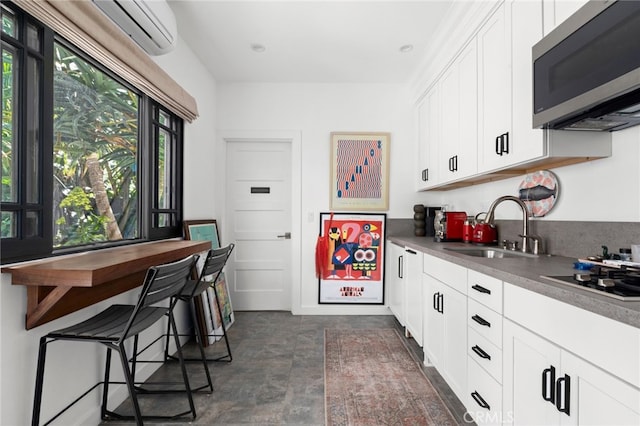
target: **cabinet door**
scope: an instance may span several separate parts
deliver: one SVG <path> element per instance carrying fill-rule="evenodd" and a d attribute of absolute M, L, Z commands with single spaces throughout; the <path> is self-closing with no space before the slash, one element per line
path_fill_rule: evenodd
<path fill-rule="evenodd" d="M 423 273 L 424 309 L 424 346 L 425 364 L 434 366 L 439 369 L 443 366 L 444 350 L 443 344 L 444 338 L 444 317 L 440 311 L 439 307 L 440 301 L 443 297 L 443 284 L 432 276 Z"/>
<path fill-rule="evenodd" d="M 459 108 L 460 106 L 460 70 L 457 62 L 454 62 L 445 72 L 439 81 L 439 88 L 441 96 L 440 109 L 441 107 L 441 140 L 439 146 L 438 159 L 439 177 L 441 182 L 447 182 L 455 180 L 458 174 L 457 169 L 453 164 L 459 154 L 460 128 L 460 123 L 461 117 Z"/>
<path fill-rule="evenodd" d="M 512 36 L 512 103 L 513 107 L 512 116 L 512 132 L 509 143 L 509 154 L 504 156 L 507 164 L 512 165 L 541 157 L 546 154 L 546 144 L 543 129 L 533 129 L 532 123 L 533 95 L 532 57 L 531 50 L 532 46 L 542 38 L 542 4 L 541 0 L 524 2 L 511 0 L 511 24 L 513 29 Z"/>
<path fill-rule="evenodd" d="M 418 133 L 418 157 L 417 190 L 425 189 L 436 185 L 439 181 L 437 162 L 438 150 L 438 145 L 440 142 L 440 115 L 439 94 L 438 85 L 435 85 L 425 96 L 418 106 L 417 111 Z"/>
<path fill-rule="evenodd" d="M 477 40 L 474 38 L 465 48 L 459 57 L 458 62 L 460 85 L 460 99 L 459 104 L 460 120 L 456 125 L 459 129 L 459 144 L 456 163 L 458 176 L 456 178 L 468 177 L 477 173 L 478 167 L 478 66 Z"/>
<path fill-rule="evenodd" d="M 477 55 L 476 42 L 474 38 L 462 51 L 440 80 L 441 118 L 442 125 L 441 132 L 441 142 L 439 146 L 439 172 L 440 182 L 446 182 L 464 178 L 477 172 L 477 107 L 478 78 L 477 71 Z"/>
<path fill-rule="evenodd" d="M 562 424 L 569 425 L 640 425 L 640 390 L 607 373 L 584 360 L 564 350 L 561 362 L 563 373 L 570 377 L 569 410 L 569 415 L 561 415 Z"/>
<path fill-rule="evenodd" d="M 402 326 L 405 326 L 404 309 L 404 271 L 405 267 L 404 262 L 404 247 L 391 243 L 388 244 L 386 270 L 388 274 L 386 278 L 389 306 L 391 311 Z"/>
<path fill-rule="evenodd" d="M 507 8 L 508 4 L 502 3 L 478 32 L 478 40 L 479 108 L 479 126 L 480 130 L 479 153 L 479 171 L 484 172 L 503 167 L 507 160 L 510 142 L 511 124 L 511 92 L 510 23 L 507 17 Z"/>
<path fill-rule="evenodd" d="M 423 298 L 422 289 L 422 254 L 407 248 L 405 251 L 405 261 L 406 269 L 404 278 L 406 287 L 405 299 L 406 313 L 406 327 L 407 329 L 419 346 L 423 346 L 423 307 L 422 302 Z"/>
<path fill-rule="evenodd" d="M 555 379 L 560 376 L 561 349 L 557 346 L 521 327 L 505 319 L 504 323 L 503 372 L 503 410 L 505 423 L 516 425 L 554 425 L 560 423 L 560 413 L 552 402 L 544 399 L 552 399 L 552 391 L 555 395 Z"/>
<path fill-rule="evenodd" d="M 443 284 L 442 289 L 444 295 L 440 309 L 443 313 L 444 319 L 443 325 L 444 329 L 443 334 L 443 353 L 444 367 L 441 372 L 442 375 L 456 395 L 462 400 L 465 398 L 465 392 L 467 380 L 467 323 L 465 314 L 467 311 L 467 296 Z"/>

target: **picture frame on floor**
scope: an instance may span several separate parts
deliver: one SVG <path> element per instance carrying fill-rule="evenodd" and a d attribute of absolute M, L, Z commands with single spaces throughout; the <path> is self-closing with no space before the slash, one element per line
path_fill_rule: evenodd
<path fill-rule="evenodd" d="M 225 277 L 222 272 L 216 283 L 211 282 L 207 290 L 194 298 L 196 318 L 201 326 L 203 347 L 210 345 L 223 338 L 225 330 L 229 328 L 235 319 Z M 211 249 L 221 248 L 218 225 L 216 219 L 206 219 L 204 220 L 183 220 L 184 235 L 185 239 L 211 242 Z M 197 264 L 197 269 L 201 272 L 207 254 L 203 252 Z M 216 291 L 220 300 L 220 313 L 216 300 Z M 211 281 L 213 277 L 208 277 Z M 213 288 L 215 284 L 215 292 Z"/>
<path fill-rule="evenodd" d="M 334 213 L 331 220 L 331 213 L 320 213 L 320 235 L 328 237 L 327 257 L 326 268 L 319 273 L 319 304 L 384 304 L 384 266 L 386 219 L 386 214 L 380 213 Z"/>

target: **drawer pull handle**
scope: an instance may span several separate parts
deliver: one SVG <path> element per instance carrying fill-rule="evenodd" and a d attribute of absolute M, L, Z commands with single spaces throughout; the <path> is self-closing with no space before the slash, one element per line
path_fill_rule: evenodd
<path fill-rule="evenodd" d="M 478 356 L 479 356 L 484 359 L 486 359 L 491 360 L 491 356 L 488 354 L 481 348 L 477 345 L 476 345 L 471 348 Z"/>
<path fill-rule="evenodd" d="M 470 318 L 479 324 L 483 326 L 491 327 L 491 323 L 487 321 L 480 316 L 476 314 L 477 315 L 474 315 Z"/>
<path fill-rule="evenodd" d="M 491 290 L 488 289 L 477 284 L 474 284 L 471 288 L 481 293 L 490 294 L 491 294 Z"/>
<path fill-rule="evenodd" d="M 470 394 L 479 406 L 488 410 L 490 410 L 490 406 L 489 405 L 480 395 L 477 391 L 475 391 Z"/>
<path fill-rule="evenodd" d="M 555 367 L 551 366 L 543 370 L 542 375 L 542 398 L 546 401 L 548 401 L 555 404 L 555 385 L 554 387 L 555 379 Z"/>

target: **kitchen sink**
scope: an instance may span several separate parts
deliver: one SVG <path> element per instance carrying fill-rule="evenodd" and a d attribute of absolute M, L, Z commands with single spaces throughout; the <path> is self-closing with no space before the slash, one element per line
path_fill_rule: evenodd
<path fill-rule="evenodd" d="M 469 256 L 488 258 L 492 259 L 499 258 L 537 258 L 538 255 L 503 249 L 495 247 L 447 247 L 444 249 Z"/>

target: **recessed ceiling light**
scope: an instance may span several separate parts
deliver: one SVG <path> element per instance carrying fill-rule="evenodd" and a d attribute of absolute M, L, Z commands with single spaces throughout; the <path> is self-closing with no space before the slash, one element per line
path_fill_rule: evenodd
<path fill-rule="evenodd" d="M 260 53 L 264 52 L 266 49 L 266 47 L 264 45 L 256 43 L 250 45 L 251 49 L 255 52 Z"/>
<path fill-rule="evenodd" d="M 402 53 L 407 53 L 412 51 L 413 49 L 413 45 L 409 44 L 407 44 L 400 47 L 399 50 Z"/>

